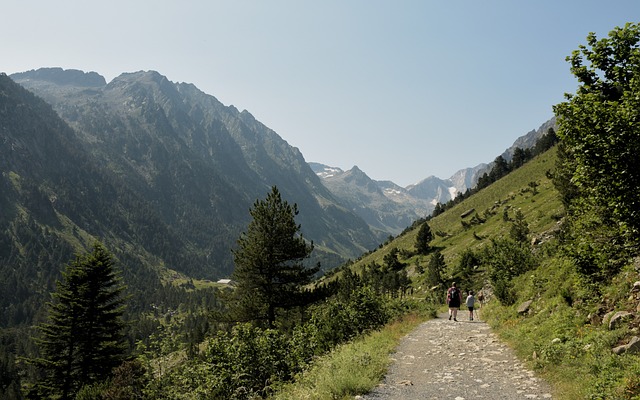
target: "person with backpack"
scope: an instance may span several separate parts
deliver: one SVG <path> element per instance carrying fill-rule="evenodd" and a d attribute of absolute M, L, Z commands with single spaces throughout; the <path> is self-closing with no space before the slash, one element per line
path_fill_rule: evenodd
<path fill-rule="evenodd" d="M 457 287 L 456 282 L 452 282 L 452 287 L 450 287 L 447 292 L 447 302 L 449 309 L 449 320 L 453 319 L 453 320 L 457 322 L 457 312 L 462 302 L 462 296 L 461 292 Z"/>

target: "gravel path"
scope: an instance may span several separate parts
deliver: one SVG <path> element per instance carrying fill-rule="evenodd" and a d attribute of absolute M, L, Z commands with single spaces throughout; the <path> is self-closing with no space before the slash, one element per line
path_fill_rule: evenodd
<path fill-rule="evenodd" d="M 358 398 L 369 400 L 383 400 L 400 399 L 404 400 L 443 399 L 465 400 L 478 399 L 552 399 L 549 385 L 537 377 L 523 366 L 514 355 L 511 349 L 501 342 L 486 323 L 478 321 L 467 321 L 469 312 L 461 311 L 457 322 L 448 320 L 447 314 L 441 314 L 438 318 L 425 322 L 403 339 L 393 355 L 393 362 L 383 382 L 370 393 Z"/>

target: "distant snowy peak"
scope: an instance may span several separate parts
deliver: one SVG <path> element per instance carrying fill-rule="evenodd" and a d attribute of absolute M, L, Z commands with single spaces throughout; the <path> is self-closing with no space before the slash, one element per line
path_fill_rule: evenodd
<path fill-rule="evenodd" d="M 407 190 L 410 194 L 417 198 L 429 201 L 430 203 L 434 205 L 438 203 L 445 203 L 454 198 L 460 190 L 456 187 L 452 181 L 448 179 L 444 180 L 434 176 L 430 176 L 414 185 L 410 185 Z"/>
<path fill-rule="evenodd" d="M 376 183 L 383 192 L 385 196 L 395 201 L 402 201 L 411 195 L 407 192 L 407 189 L 400 186 L 391 181 L 377 181 Z"/>
<path fill-rule="evenodd" d="M 309 165 L 313 171 L 317 175 L 322 179 L 327 179 L 336 176 L 341 175 L 345 172 L 340 168 L 336 167 L 332 167 L 321 163 L 309 162 Z"/>
<path fill-rule="evenodd" d="M 397 235 L 416 220 L 430 214 L 433 210 L 433 206 L 427 201 L 413 197 L 407 190 L 390 181 L 376 181 L 372 179 L 358 167 L 354 166 L 348 171 L 318 163 L 309 163 L 311 168 L 336 198 L 340 199 L 345 206 L 360 216 L 370 225 L 372 229 L 387 234 Z"/>

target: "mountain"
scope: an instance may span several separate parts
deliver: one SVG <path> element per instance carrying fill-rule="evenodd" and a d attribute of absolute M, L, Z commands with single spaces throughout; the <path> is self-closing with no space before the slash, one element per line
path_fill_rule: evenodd
<path fill-rule="evenodd" d="M 99 165 L 83 148 L 83 144 L 69 126 L 59 118 L 50 105 L 15 83 L 4 74 L 0 74 L 0 306 L 0 328 L 33 321 L 43 312 L 42 303 L 48 300 L 63 267 L 73 258 L 74 254 L 91 245 L 94 239 L 101 239 L 123 264 L 123 278 L 135 289 L 139 300 L 151 301 L 160 286 L 159 271 L 161 265 L 178 265 L 192 263 L 203 263 L 205 259 L 189 254 L 189 244 L 170 225 L 163 222 L 154 206 L 117 176 Z"/>
<path fill-rule="evenodd" d="M 386 236 L 398 234 L 417 219 L 426 217 L 434 208 L 431 204 L 411 195 L 403 188 L 388 181 L 379 182 L 371 179 L 361 170 L 356 165 L 348 171 L 344 171 L 339 168 L 331 167 L 318 163 L 309 163 L 313 171 L 321 178 L 324 185 L 352 211 L 358 215 L 374 229 Z"/>
<path fill-rule="evenodd" d="M 305 238 L 312 240 L 316 246 L 313 262 L 320 261 L 325 270 L 376 247 L 384 236 L 373 232 L 362 219 L 343 206 L 321 182 L 299 152 L 249 113 L 221 103 L 214 97 L 204 93 L 191 84 L 172 82 L 155 71 L 122 74 L 107 84 L 97 73 L 48 68 L 11 75 L 12 79 L 49 103 L 58 115 L 70 128 L 66 132 L 75 142 L 72 147 L 84 155 L 98 169 L 120 181 L 121 185 L 139 197 L 147 212 L 151 213 L 179 239 L 172 247 L 191 254 L 189 259 L 165 260 L 167 267 L 192 277 L 213 279 L 229 275 L 233 268 L 231 248 L 250 220 L 249 210 L 257 199 L 264 198 L 273 185 L 277 186 L 286 201 L 298 204 L 300 212 L 297 218 Z M 55 160 L 60 157 L 42 148 L 42 157 Z M 118 236 L 117 232 L 105 228 L 101 234 Z M 116 200 L 114 193 L 106 193 L 109 200 Z M 98 215 L 102 210 L 91 210 Z"/>
<path fill-rule="evenodd" d="M 433 175 L 405 188 L 388 181 L 374 181 L 356 166 L 346 172 L 339 168 L 313 162 L 309 163 L 314 172 L 321 178 L 323 183 L 333 194 L 374 228 L 396 235 L 418 219 L 430 215 L 438 203 L 444 204 L 456 197 L 457 195 L 475 187 L 480 177 L 484 174 L 490 172 L 494 164 L 494 161 L 459 170 L 446 180 Z M 555 117 L 539 127 L 518 138 L 511 147 L 507 148 L 500 156 L 510 162 L 517 147 L 524 150 L 533 148 L 539 139 L 547 133 L 550 128 L 555 128 Z"/>

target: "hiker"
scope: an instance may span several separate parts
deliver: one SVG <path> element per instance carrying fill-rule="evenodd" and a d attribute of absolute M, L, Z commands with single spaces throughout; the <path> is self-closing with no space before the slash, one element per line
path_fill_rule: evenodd
<path fill-rule="evenodd" d="M 466 299 L 465 303 L 468 308 L 469 312 L 469 320 L 473 322 L 474 317 L 473 315 L 475 302 L 474 293 L 472 290 L 470 290 Z"/>
<path fill-rule="evenodd" d="M 450 287 L 447 292 L 447 302 L 449 309 L 449 320 L 453 319 L 453 320 L 457 322 L 457 312 L 461 304 L 462 300 L 462 296 L 461 292 L 457 287 L 456 282 L 452 282 L 452 287 Z"/>

